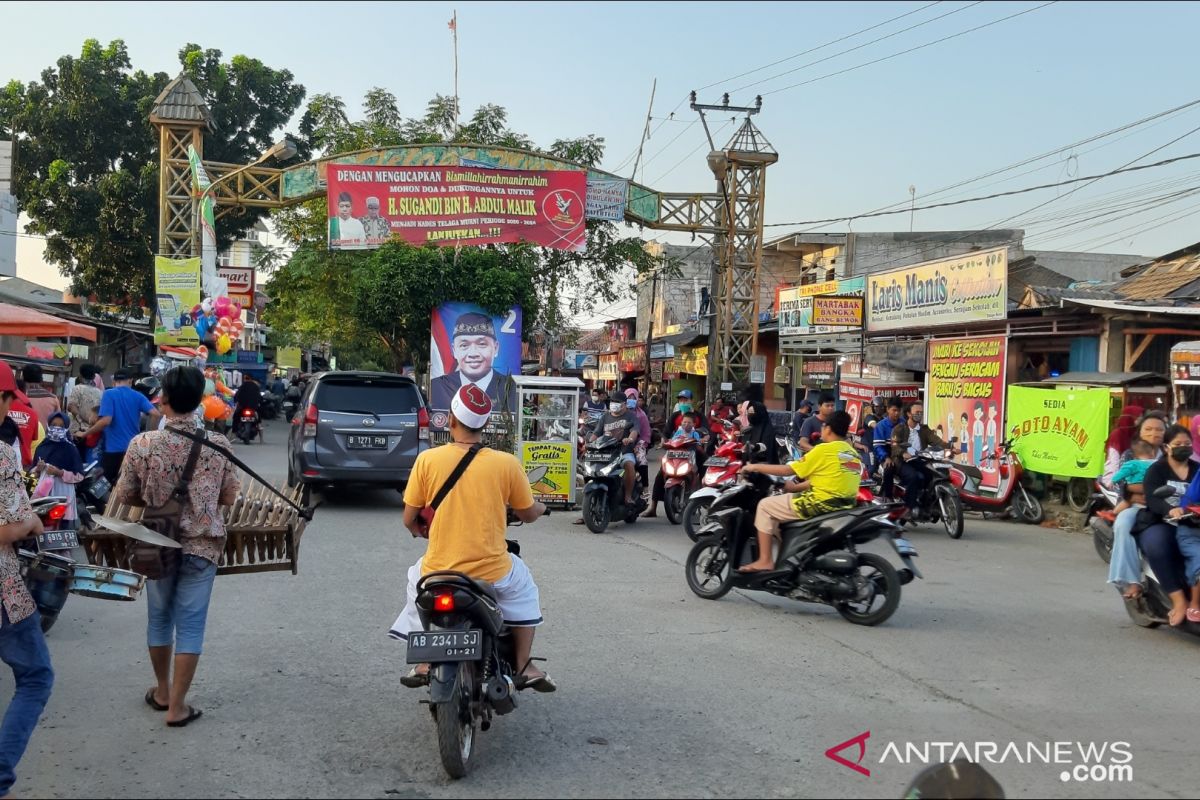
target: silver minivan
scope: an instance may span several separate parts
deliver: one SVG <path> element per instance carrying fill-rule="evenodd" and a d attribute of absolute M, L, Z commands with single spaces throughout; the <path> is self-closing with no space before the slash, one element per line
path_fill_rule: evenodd
<path fill-rule="evenodd" d="M 288 444 L 288 477 L 290 485 L 305 484 L 371 483 L 402 488 L 408 479 L 418 454 L 429 447 L 429 416 L 422 393 L 412 379 L 392 373 L 348 371 L 320 373 L 311 379 L 292 423 Z"/>

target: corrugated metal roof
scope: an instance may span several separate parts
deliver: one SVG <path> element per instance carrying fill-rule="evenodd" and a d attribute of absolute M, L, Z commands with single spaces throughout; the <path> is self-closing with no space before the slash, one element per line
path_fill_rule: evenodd
<path fill-rule="evenodd" d="M 151 114 L 152 118 L 175 121 L 203 121 L 210 129 L 212 126 L 212 116 L 206 105 L 203 96 L 192 81 L 182 73 L 167 85 L 156 99 Z"/>
<path fill-rule="evenodd" d="M 1183 254 L 1173 258 L 1156 261 L 1121 283 L 1116 291 L 1120 296 L 1133 300 L 1156 300 L 1165 298 L 1194 281 L 1200 277 L 1200 253 L 1189 252 L 1187 248 Z"/>
<path fill-rule="evenodd" d="M 1142 305 L 1128 302 L 1074 298 L 1064 298 L 1064 302 L 1116 311 L 1149 313 L 1170 316 L 1195 316 L 1200 315 L 1200 306 L 1166 306 Z"/>

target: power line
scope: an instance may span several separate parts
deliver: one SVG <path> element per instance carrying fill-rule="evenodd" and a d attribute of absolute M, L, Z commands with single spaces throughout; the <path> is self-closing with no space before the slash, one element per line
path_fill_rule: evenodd
<path fill-rule="evenodd" d="M 725 79 L 701 87 L 696 91 L 702 91 L 752 74 L 820 50 L 907 17 L 929 8 L 940 4 L 941 0 L 936 1 L 871 26 L 835 39 L 818 46 Z"/>
<path fill-rule="evenodd" d="M 739 87 L 730 93 L 736 93 L 802 70 L 864 48 L 961 12 L 981 4 L 983 0 L 978 0 L 937 16 L 864 43 L 771 76 Z"/>
<path fill-rule="evenodd" d="M 765 96 L 781 92 L 807 85 L 876 64 L 963 36 L 1056 4 L 1059 0 L 1050 0 L 1037 6 L 960 32 L 870 61 L 787 86 L 761 93 Z"/>
<path fill-rule="evenodd" d="M 763 227 L 799 226 L 840 222 L 850 222 L 854 220 L 905 213 L 918 210 L 928 210 L 959 205 L 1085 182 L 1094 182 L 1102 178 L 1120 174 L 1165 166 L 1176 162 L 1200 157 L 1200 153 L 1194 153 L 1140 166 L 1127 166 L 1093 176 L 1085 176 L 1058 182 L 1040 185 L 959 200 L 914 207 L 915 208 L 872 212 L 858 215 L 797 222 L 767 224 Z M 1176 139 L 1151 152 L 1156 152 L 1180 139 Z M 1063 195 L 1047 202 L 1053 202 L 1068 195 Z M 1189 135 L 1200 129 L 1198 128 L 1184 135 Z M 1140 156 L 1135 162 L 1147 156 Z M 1036 205 L 1031 211 L 1041 207 Z"/>

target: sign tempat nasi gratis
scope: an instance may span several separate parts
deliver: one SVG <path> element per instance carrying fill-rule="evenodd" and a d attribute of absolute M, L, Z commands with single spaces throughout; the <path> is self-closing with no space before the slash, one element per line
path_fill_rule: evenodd
<path fill-rule="evenodd" d="M 977 337 L 951 340 L 930 340 L 929 345 L 928 383 L 926 388 L 925 421 L 945 442 L 955 438 L 959 454 L 954 460 L 976 466 L 982 472 L 982 486 L 993 490 L 999 488 L 998 462 L 984 458 L 995 452 L 1004 435 L 1004 402 L 1006 354 L 1006 339 L 1002 337 Z"/>
<path fill-rule="evenodd" d="M 825 295 L 812 297 L 812 324 L 819 326 L 860 327 L 862 323 L 862 313 L 863 301 L 862 297 L 848 296 Z"/>
<path fill-rule="evenodd" d="M 535 500 L 546 503 L 570 503 L 574 480 L 572 472 L 572 445 L 568 442 L 534 443 L 527 442 L 523 444 L 522 461 Z"/>
<path fill-rule="evenodd" d="M 1091 478 L 1099 477 L 1104 471 L 1105 437 L 1109 428 L 1108 419 L 1110 396 L 1106 388 L 1059 390 L 1014 386 L 1009 389 L 1008 432 L 1015 449 L 1026 469 L 1051 475 Z"/>
<path fill-rule="evenodd" d="M 328 168 L 329 248 L 335 250 L 375 248 L 394 236 L 416 245 L 478 245 L 524 241 L 541 246 L 577 252 L 586 249 L 585 211 L 586 173 L 582 171 L 552 170 L 530 171 L 452 167 L 400 167 L 330 163 Z"/>
<path fill-rule="evenodd" d="M 867 299 L 869 304 L 867 331 L 874 332 L 978 321 L 1006 319 L 1007 310 L 1007 248 L 997 248 L 964 256 L 934 261 L 868 276 Z"/>
<path fill-rule="evenodd" d="M 154 323 L 154 344 L 159 345 L 193 347 L 201 344 L 191 314 L 192 310 L 201 300 L 201 258 L 175 260 L 157 255 L 154 269 L 156 297 L 156 313 Z"/>

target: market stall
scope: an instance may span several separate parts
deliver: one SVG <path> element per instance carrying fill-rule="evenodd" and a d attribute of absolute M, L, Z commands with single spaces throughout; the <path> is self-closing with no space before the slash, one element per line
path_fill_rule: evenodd
<path fill-rule="evenodd" d="M 575 500 L 575 479 L 578 432 L 579 397 L 584 385 L 580 379 L 567 377 L 514 376 L 519 396 L 517 426 L 516 454 L 527 474 L 535 499 L 548 505 L 563 507 L 572 505 Z"/>
<path fill-rule="evenodd" d="M 1194 415 L 1200 407 L 1200 341 L 1189 341 L 1176 344 L 1171 349 L 1170 357 L 1172 394 L 1175 407 L 1179 409 L 1189 409 Z"/>

